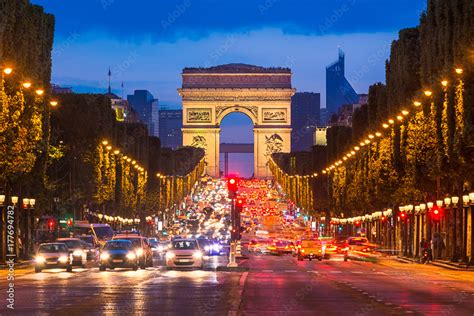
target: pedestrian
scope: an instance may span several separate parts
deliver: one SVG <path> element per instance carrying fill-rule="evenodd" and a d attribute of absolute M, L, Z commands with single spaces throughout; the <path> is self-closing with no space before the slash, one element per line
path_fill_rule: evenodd
<path fill-rule="evenodd" d="M 422 238 L 419 245 L 420 245 L 420 257 L 422 258 L 424 256 L 425 246 L 426 240 L 423 238 Z"/>

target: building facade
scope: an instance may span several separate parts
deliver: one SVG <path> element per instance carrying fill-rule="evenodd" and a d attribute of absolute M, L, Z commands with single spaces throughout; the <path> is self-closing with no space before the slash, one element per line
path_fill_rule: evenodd
<path fill-rule="evenodd" d="M 134 110 L 138 115 L 141 122 L 147 125 L 150 137 L 151 136 L 159 137 L 159 113 L 158 100 L 154 98 L 150 92 L 146 90 L 135 90 L 133 95 L 128 95 L 127 100 L 129 104 Z"/>
<path fill-rule="evenodd" d="M 310 151 L 313 144 L 313 135 L 316 128 L 320 123 L 320 93 L 306 92 L 299 93 L 295 93 L 291 101 L 291 111 L 292 115 L 291 120 L 292 136 L 291 147 L 291 151 Z"/>
<path fill-rule="evenodd" d="M 357 104 L 359 101 L 359 96 L 345 77 L 345 56 L 342 50 L 339 50 L 338 60 L 327 67 L 326 68 L 326 106 L 328 119 L 331 119 L 332 115 L 338 113 L 340 106 L 348 104 Z"/>
<path fill-rule="evenodd" d="M 159 135 L 161 143 L 161 147 L 165 147 L 175 149 L 182 146 L 183 139 L 182 130 L 183 114 L 182 110 L 160 109 L 159 112 Z"/>

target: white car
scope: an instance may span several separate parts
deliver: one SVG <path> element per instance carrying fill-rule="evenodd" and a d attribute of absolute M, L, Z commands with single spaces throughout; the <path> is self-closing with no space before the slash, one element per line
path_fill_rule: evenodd
<path fill-rule="evenodd" d="M 72 259 L 71 252 L 68 248 L 65 243 L 46 243 L 40 245 L 37 252 L 35 259 L 35 272 L 38 273 L 45 269 L 58 268 L 65 268 L 67 272 L 72 272 Z"/>
<path fill-rule="evenodd" d="M 198 243 L 195 239 L 179 239 L 171 241 L 171 246 L 166 253 L 166 266 L 169 268 L 203 268 L 203 258 L 204 254 Z"/>

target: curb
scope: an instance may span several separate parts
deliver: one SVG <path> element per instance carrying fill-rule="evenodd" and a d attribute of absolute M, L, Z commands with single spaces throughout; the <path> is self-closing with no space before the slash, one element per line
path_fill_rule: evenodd
<path fill-rule="evenodd" d="M 447 263 L 438 261 L 434 261 L 429 264 L 446 269 L 457 271 L 465 271 L 474 272 L 474 270 L 460 267 L 454 264 Z M 394 259 L 400 262 L 405 263 L 410 263 L 412 264 L 416 263 L 420 263 L 414 259 L 402 257 L 396 257 Z"/>
<path fill-rule="evenodd" d="M 25 262 L 19 262 L 14 264 L 14 267 L 17 268 L 23 268 L 27 267 L 32 266 L 33 262 L 32 261 L 29 261 Z M 6 264 L 1 264 L 0 266 L 0 270 L 4 270 L 8 269 L 8 265 Z"/>

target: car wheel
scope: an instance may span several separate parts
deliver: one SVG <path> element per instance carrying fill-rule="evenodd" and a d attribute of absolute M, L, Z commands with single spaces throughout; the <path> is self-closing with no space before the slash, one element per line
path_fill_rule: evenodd
<path fill-rule="evenodd" d="M 348 258 L 346 257 L 344 257 L 344 261 L 347 262 L 348 260 Z"/>
<path fill-rule="evenodd" d="M 67 272 L 72 272 L 72 265 L 68 265 L 66 269 Z"/>
<path fill-rule="evenodd" d="M 138 265 L 136 265 L 132 267 L 133 271 L 137 271 L 138 269 Z"/>
<path fill-rule="evenodd" d="M 42 270 L 40 267 L 35 266 L 35 273 L 39 273 L 43 271 Z"/>

